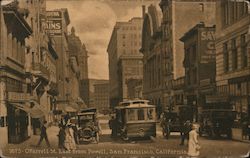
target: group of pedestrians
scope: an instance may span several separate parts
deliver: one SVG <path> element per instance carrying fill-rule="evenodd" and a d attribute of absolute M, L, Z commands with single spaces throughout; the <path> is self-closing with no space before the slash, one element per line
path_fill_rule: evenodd
<path fill-rule="evenodd" d="M 59 127 L 60 129 L 58 135 L 57 135 L 59 140 L 58 142 L 58 146 L 61 150 L 62 149 L 69 151 L 77 149 L 76 148 L 76 143 L 78 143 L 77 140 L 76 136 L 76 132 L 74 130 L 74 125 L 61 125 L 60 123 Z"/>
<path fill-rule="evenodd" d="M 58 136 L 58 146 L 61 150 L 62 149 L 69 151 L 77 149 L 76 148 L 76 143 L 78 143 L 77 138 L 77 128 L 73 124 L 69 124 L 66 119 L 65 123 L 61 123 L 63 122 L 62 120 L 60 124 L 59 122 L 59 132 L 57 136 Z M 50 147 L 50 144 L 47 133 L 47 129 L 49 126 L 47 122 L 48 121 L 43 121 L 40 130 L 41 130 L 40 137 L 38 144 L 37 143 L 36 147 L 40 147 L 41 144 L 43 140 L 45 140 L 48 147 Z"/>
<path fill-rule="evenodd" d="M 186 139 L 188 142 L 188 156 L 199 156 L 201 147 L 198 141 L 198 132 L 199 126 L 196 124 L 192 124 L 188 119 L 183 125 L 181 129 L 181 141 L 180 145 L 184 145 Z M 76 126 L 72 125 L 73 124 L 68 123 L 67 119 L 65 120 L 60 122 L 59 125 L 60 131 L 59 129 L 58 138 L 58 147 L 65 150 L 69 151 L 77 149 L 76 148 L 76 144 L 78 144 L 77 134 L 77 130 Z M 38 144 L 37 145 L 38 148 L 40 146 L 43 140 L 45 140 L 48 147 L 50 147 L 50 143 L 48 139 L 48 136 L 46 131 L 48 127 L 47 121 L 42 122 L 40 137 Z M 113 116 L 109 122 L 109 126 L 111 130 L 112 129 L 111 137 L 114 138 L 117 136 L 117 127 L 118 123 L 117 121 Z"/>

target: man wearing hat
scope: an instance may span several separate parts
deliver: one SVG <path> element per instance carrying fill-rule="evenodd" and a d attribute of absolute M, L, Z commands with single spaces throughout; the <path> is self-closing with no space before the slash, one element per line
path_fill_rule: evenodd
<path fill-rule="evenodd" d="M 187 120 L 183 125 L 181 131 L 181 141 L 180 145 L 184 145 L 185 138 L 186 139 L 188 140 L 189 136 L 189 134 L 190 130 L 191 132 L 191 127 L 192 125 L 190 120 Z"/>

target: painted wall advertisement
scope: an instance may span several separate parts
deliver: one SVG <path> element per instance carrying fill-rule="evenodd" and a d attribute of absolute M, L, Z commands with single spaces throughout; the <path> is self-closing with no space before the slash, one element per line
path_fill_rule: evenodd
<path fill-rule="evenodd" d="M 42 28 L 51 36 L 61 36 L 62 34 L 62 16 L 60 11 L 47 11 L 46 14 L 46 19 L 42 19 Z"/>
<path fill-rule="evenodd" d="M 200 57 L 200 63 L 207 63 L 214 62 L 215 60 L 215 40 L 214 42 L 215 38 L 215 32 L 212 30 L 208 30 L 210 31 L 202 31 L 200 32 L 201 42 L 200 40 L 201 44 L 201 49 L 199 50 L 203 50 L 199 53 L 201 54 Z"/>

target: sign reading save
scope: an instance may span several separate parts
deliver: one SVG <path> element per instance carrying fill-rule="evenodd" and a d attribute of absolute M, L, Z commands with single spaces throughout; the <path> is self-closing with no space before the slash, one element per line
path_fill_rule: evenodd
<path fill-rule="evenodd" d="M 215 32 L 211 30 L 207 31 L 201 31 L 200 35 L 201 39 L 201 57 L 200 55 L 201 59 L 201 63 L 207 63 L 215 61 Z"/>

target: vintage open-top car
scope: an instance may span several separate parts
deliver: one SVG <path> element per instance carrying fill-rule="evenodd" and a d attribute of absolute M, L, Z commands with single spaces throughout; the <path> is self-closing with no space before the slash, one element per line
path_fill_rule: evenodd
<path fill-rule="evenodd" d="M 77 120 L 78 138 L 79 142 L 92 142 L 94 141 L 98 143 L 99 141 L 99 135 L 98 133 L 99 129 L 97 119 L 97 113 L 95 108 L 87 108 L 89 109 L 84 109 L 80 111 L 77 115 Z"/>
<path fill-rule="evenodd" d="M 120 103 L 119 106 L 115 107 L 116 120 L 117 124 L 115 126 L 117 133 L 122 139 L 127 140 L 131 138 L 139 138 L 137 137 L 143 138 L 152 136 L 155 137 L 156 135 L 156 106 L 152 105 L 148 105 L 149 101 L 145 100 L 128 100 L 130 101 L 125 101 Z"/>

